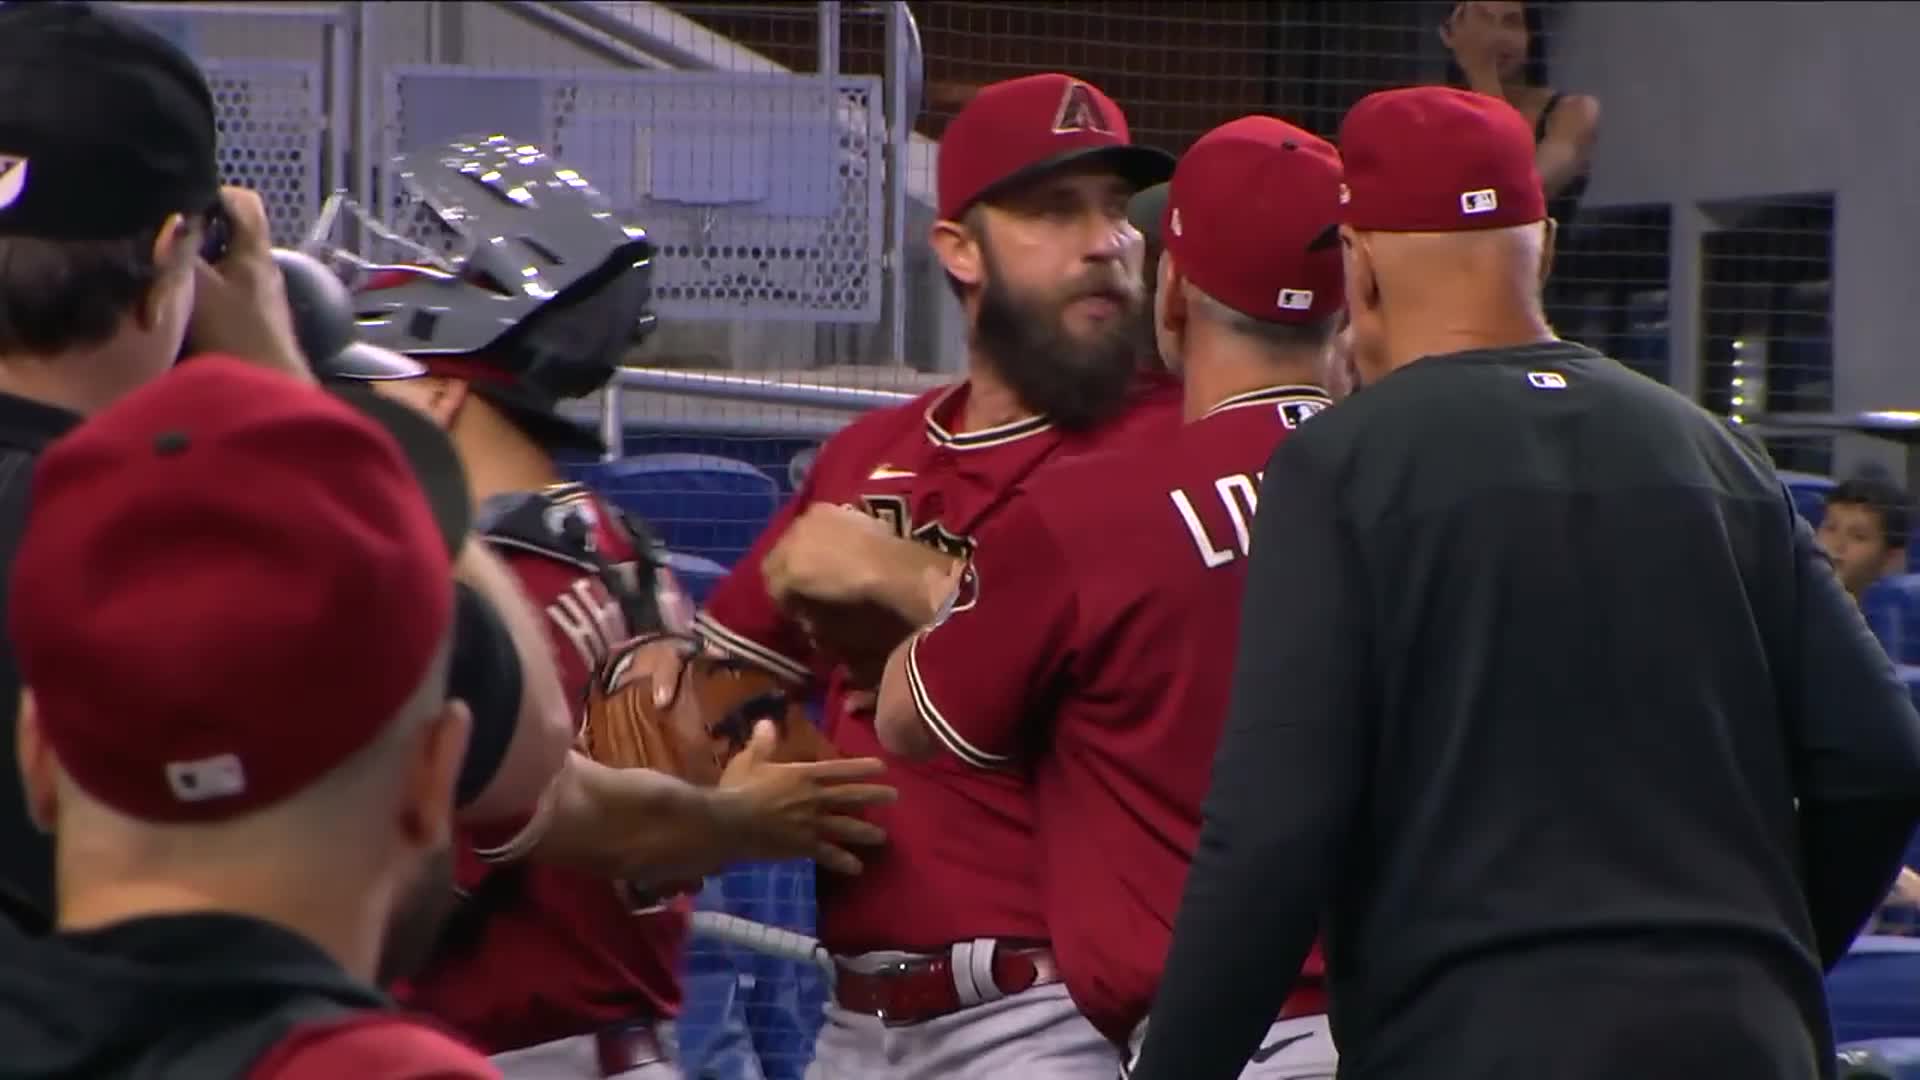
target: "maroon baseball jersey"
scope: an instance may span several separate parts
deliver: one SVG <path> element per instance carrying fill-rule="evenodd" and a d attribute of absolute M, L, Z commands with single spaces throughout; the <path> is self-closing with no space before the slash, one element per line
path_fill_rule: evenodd
<path fill-rule="evenodd" d="M 634 914 L 605 879 L 538 865 L 489 866 L 463 843 L 457 869 L 460 886 L 472 896 L 492 874 L 513 873 L 521 877 L 482 923 L 479 939 L 445 949 L 426 972 L 395 992 L 407 1005 L 439 1017 L 492 1054 L 595 1030 L 643 1016 L 672 1017 L 679 1009 L 678 973 L 691 905 L 686 900 L 643 914 Z M 585 701 L 588 679 L 614 645 L 631 637 L 623 609 L 599 574 L 583 565 L 525 547 L 496 543 L 495 547 L 544 616 L 568 701 Z M 629 536 L 597 498 L 578 485 L 562 485 L 546 492 L 556 512 L 582 515 L 602 554 L 615 564 L 636 558 Z"/>
<path fill-rule="evenodd" d="M 839 678 L 769 598 L 760 566 L 768 550 L 803 506 L 820 501 L 859 508 L 890 524 L 898 534 L 961 555 L 971 549 L 970 537 L 1000 510 L 1017 484 L 1063 460 L 1093 449 L 1172 431 L 1178 422 L 1178 388 L 1157 377 L 1142 384 L 1128 412 L 1092 432 L 1066 433 L 1038 417 L 968 433 L 955 430 L 968 392 L 965 384 L 933 391 L 906 405 L 864 415 L 826 443 L 798 493 L 712 595 L 698 622 L 709 639 L 797 681 L 827 681 L 827 731 L 843 754 L 886 759 L 885 781 L 899 790 L 897 803 L 871 811 L 869 817 L 888 831 L 888 845 L 865 859 L 865 872 L 857 877 L 819 876 L 819 936 L 833 952 L 937 949 L 957 941 L 984 937 L 1045 940 L 1031 799 L 1024 780 L 945 759 L 916 763 L 892 757 L 880 746 L 870 713 L 848 714 Z"/>
<path fill-rule="evenodd" d="M 1158 445 L 1068 462 L 1033 479 L 977 538 L 973 561 L 949 612 L 910 644 L 906 677 L 922 720 L 949 750 L 942 760 L 1000 778 L 1032 775 L 1051 937 L 1064 979 L 1081 1010 L 1108 1036 L 1122 1043 L 1150 1008 L 1200 826 L 1200 812 L 1228 703 L 1244 572 L 1261 473 L 1276 444 L 1329 402 L 1318 388 L 1286 386 L 1237 394 Z"/>

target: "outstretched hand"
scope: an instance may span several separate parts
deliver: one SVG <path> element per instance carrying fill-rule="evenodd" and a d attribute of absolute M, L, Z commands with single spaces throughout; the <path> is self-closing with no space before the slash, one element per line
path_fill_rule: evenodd
<path fill-rule="evenodd" d="M 801 763 L 775 762 L 780 732 L 770 720 L 757 723 L 748 742 L 727 764 L 715 792 L 727 812 L 726 830 L 732 855 L 739 860 L 813 858 L 825 869 L 847 874 L 860 874 L 864 863 L 850 848 L 880 846 L 887 839 L 883 830 L 849 812 L 894 801 L 897 791 L 889 785 L 865 782 L 883 773 L 885 764 L 875 758 L 850 758 Z"/>

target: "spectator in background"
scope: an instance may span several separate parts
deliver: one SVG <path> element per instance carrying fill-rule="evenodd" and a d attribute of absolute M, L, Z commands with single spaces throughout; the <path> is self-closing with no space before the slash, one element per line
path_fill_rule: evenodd
<path fill-rule="evenodd" d="M 1864 602 L 1873 584 L 1906 570 L 1911 515 L 1908 496 L 1883 469 L 1862 468 L 1829 492 L 1816 538 L 1833 563 L 1837 575 L 1856 603 L 1861 603 L 1869 624 L 1896 662 L 1906 662 L 1909 640 L 1920 645 L 1920 628 L 1908 628 L 1913 616 L 1904 605 Z M 1913 909 L 1920 908 L 1920 873 L 1912 869 L 1920 860 L 1920 851 L 1911 845 L 1886 904 L 1903 911 L 1891 921 L 1904 925 L 1913 923 Z M 1889 921 L 1884 909 L 1876 918 L 1876 925 Z"/>
<path fill-rule="evenodd" d="M 1886 577 L 1903 572 L 1907 564 L 1910 513 L 1908 497 L 1884 472 L 1864 469 L 1841 483 L 1827 496 L 1825 512 L 1816 535 L 1821 547 L 1828 554 L 1844 586 L 1858 603 L 1871 585 Z"/>
<path fill-rule="evenodd" d="M 1453 57 L 1449 82 L 1510 102 L 1533 126 L 1536 148 L 1536 162 L 1549 203 L 1548 214 L 1564 227 L 1573 220 L 1586 187 L 1591 153 L 1596 139 L 1601 105 L 1594 96 L 1562 93 L 1547 84 L 1545 42 L 1539 31 L 1539 7 L 1516 0 L 1472 0 L 1455 4 L 1440 29 L 1440 36 Z"/>

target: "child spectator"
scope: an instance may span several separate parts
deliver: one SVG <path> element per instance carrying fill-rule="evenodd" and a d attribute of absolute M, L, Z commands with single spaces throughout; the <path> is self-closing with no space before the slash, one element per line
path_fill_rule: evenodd
<path fill-rule="evenodd" d="M 1818 542 L 1831 558 L 1845 588 L 1859 601 L 1869 587 L 1886 576 L 1903 572 L 1906 566 L 1910 511 L 1907 497 L 1884 472 L 1863 470 L 1834 488 L 1827 498 L 1825 514 L 1817 532 Z"/>

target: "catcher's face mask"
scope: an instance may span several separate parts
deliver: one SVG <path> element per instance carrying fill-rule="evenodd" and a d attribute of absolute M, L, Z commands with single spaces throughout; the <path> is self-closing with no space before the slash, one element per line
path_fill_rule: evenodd
<path fill-rule="evenodd" d="M 597 390 L 654 322 L 648 308 L 654 247 L 640 228 L 619 224 L 605 199 L 579 174 L 527 143 L 497 135 L 467 138 L 395 158 L 382 177 L 395 188 L 384 219 L 341 192 L 330 198 L 302 248 L 329 263 L 355 291 L 357 331 L 361 339 L 403 354 L 430 359 L 484 356 L 487 364 L 551 398 L 574 398 Z M 360 227 L 362 251 L 351 251 L 335 238 L 350 223 Z"/>

